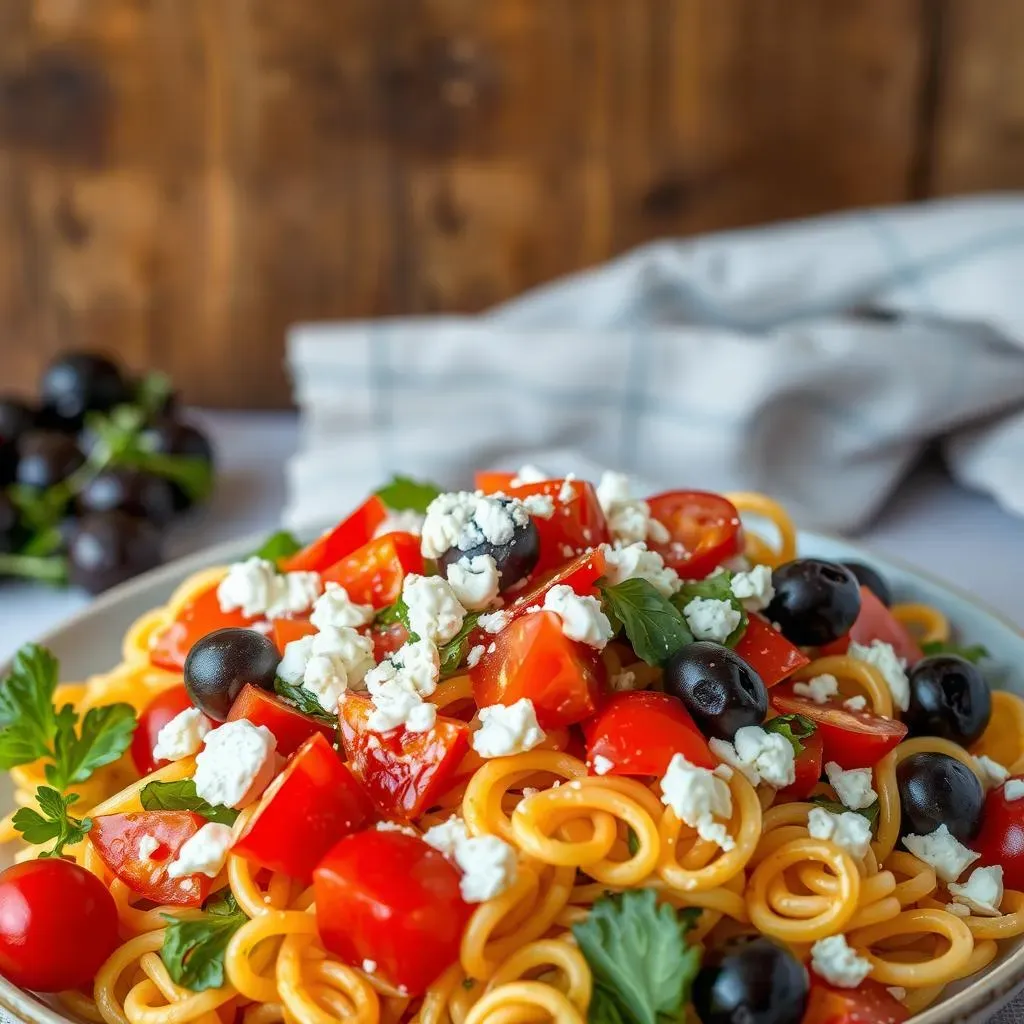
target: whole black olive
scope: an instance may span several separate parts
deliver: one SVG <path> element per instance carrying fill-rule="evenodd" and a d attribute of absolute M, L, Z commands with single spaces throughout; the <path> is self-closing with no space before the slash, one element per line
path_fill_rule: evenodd
<path fill-rule="evenodd" d="M 19 457 L 16 472 L 16 479 L 19 484 L 41 491 L 62 482 L 83 465 L 85 459 L 74 439 L 67 435 L 51 431 L 34 430 L 22 435 L 19 444 Z"/>
<path fill-rule="evenodd" d="M 784 564 L 774 571 L 772 580 L 776 595 L 763 613 L 770 621 L 778 624 L 784 636 L 794 644 L 819 646 L 833 642 L 847 633 L 859 614 L 861 605 L 859 585 L 853 573 L 843 565 L 806 557 Z"/>
<path fill-rule="evenodd" d="M 945 823 L 953 837 L 966 844 L 976 835 L 981 825 L 984 796 L 982 786 L 973 772 L 958 760 L 945 754 L 927 752 L 909 756 L 897 768 L 897 783 L 901 807 L 901 835 L 928 835 Z"/>
<path fill-rule="evenodd" d="M 923 658 L 909 673 L 910 698 L 908 710 L 901 716 L 913 736 L 933 736 L 947 739 L 966 747 L 974 743 L 986 729 L 991 717 L 991 692 L 988 684 L 978 667 L 964 658 L 949 653 Z"/>
<path fill-rule="evenodd" d="M 44 374 L 41 386 L 42 417 L 49 427 L 75 432 L 80 429 L 87 413 L 93 411 L 104 412 L 130 399 L 129 389 L 117 365 L 111 360 L 99 354 L 81 352 L 65 354 L 52 362 Z"/>
<path fill-rule="evenodd" d="M 237 695 L 247 683 L 272 692 L 280 656 L 274 643 L 264 634 L 255 630 L 234 627 L 217 630 L 203 637 L 194 644 L 189 652 L 184 665 L 184 684 L 193 704 L 216 721 L 225 721 Z"/>
<path fill-rule="evenodd" d="M 844 562 L 843 565 L 852 572 L 858 582 L 869 590 L 888 608 L 892 603 L 892 593 L 888 583 L 873 567 L 860 562 Z"/>
<path fill-rule="evenodd" d="M 761 725 L 767 713 L 768 697 L 764 683 L 751 666 L 730 649 L 711 641 L 699 641 L 682 647 L 669 659 L 664 670 L 664 687 L 666 692 L 679 697 L 704 735 L 731 741 L 740 727 Z"/>
<path fill-rule="evenodd" d="M 4 492 L 0 490 L 0 554 L 9 554 L 16 550 L 19 544 L 21 531 L 20 517 L 17 508 L 11 500 Z"/>
<path fill-rule="evenodd" d="M 701 969 L 693 985 L 692 1003 L 702 1024 L 801 1024 L 809 993 L 808 972 L 786 947 L 773 939 L 759 935 L 737 937 L 705 952 Z"/>
<path fill-rule="evenodd" d="M 21 436 L 35 427 L 35 413 L 24 403 L 14 398 L 0 398 L 0 487 L 5 486 L 14 480 L 18 456 L 17 446 Z"/>
<path fill-rule="evenodd" d="M 99 593 L 132 577 L 155 567 L 161 563 L 161 532 L 151 523 L 118 511 L 91 514 L 80 522 L 70 541 L 68 553 L 70 580 L 91 593 Z"/>
<path fill-rule="evenodd" d="M 213 469 L 214 455 L 212 446 L 205 434 L 192 425 L 167 417 L 159 420 L 143 432 L 142 441 L 147 450 L 159 454 L 189 457 L 201 460 Z M 174 483 L 175 508 L 179 511 L 183 511 L 195 503 L 190 495 L 178 485 Z"/>
<path fill-rule="evenodd" d="M 102 512 L 118 509 L 131 515 L 146 519 L 158 526 L 167 525 L 173 518 L 175 513 L 173 488 L 169 481 L 149 473 L 129 468 L 110 468 L 99 473 L 82 489 L 77 498 L 77 505 L 81 513 Z"/>

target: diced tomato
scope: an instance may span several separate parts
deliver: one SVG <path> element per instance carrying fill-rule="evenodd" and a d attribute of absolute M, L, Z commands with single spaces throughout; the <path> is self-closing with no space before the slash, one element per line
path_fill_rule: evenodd
<path fill-rule="evenodd" d="M 868 711 L 853 711 L 836 702 L 818 704 L 812 699 L 796 695 L 790 683 L 774 689 L 769 696 L 773 708 L 780 714 L 802 714 L 815 723 L 823 744 L 823 761 L 836 761 L 844 769 L 872 767 L 901 742 L 908 732 L 907 726 L 895 719 L 884 718 Z"/>
<path fill-rule="evenodd" d="M 903 1024 L 910 1019 L 910 1012 L 903 1004 L 888 992 L 884 986 L 868 978 L 855 989 L 841 989 L 830 986 L 815 975 L 811 973 L 811 987 L 805 1012 L 801 1024 Z"/>
<path fill-rule="evenodd" d="M 287 644 L 307 636 L 314 635 L 318 630 L 306 619 L 288 619 L 282 618 L 274 620 L 272 634 L 275 645 L 279 652 L 283 654 Z"/>
<path fill-rule="evenodd" d="M 355 967 L 372 960 L 377 976 L 416 998 L 448 967 L 458 959 L 461 938 L 473 910 L 460 896 L 460 872 L 444 856 L 417 837 L 394 831 L 369 830 L 341 839 L 313 872 L 318 932 L 326 949 Z"/>
<path fill-rule="evenodd" d="M 205 819 L 190 811 L 161 810 L 96 816 L 88 837 L 106 867 L 135 893 L 157 904 L 192 907 L 200 906 L 209 892 L 213 880 L 202 873 L 176 878 L 168 877 L 167 868 L 176 858 L 182 846 L 206 824 Z M 139 842 L 145 836 L 153 837 L 159 845 L 147 860 L 138 857 Z"/>
<path fill-rule="evenodd" d="M 603 774 L 663 776 L 674 753 L 680 753 L 692 764 L 713 769 L 718 763 L 711 753 L 706 740 L 679 699 L 671 695 L 650 691 L 621 692 L 611 697 L 584 727 L 587 743 L 587 760 L 592 770 L 610 765 Z"/>
<path fill-rule="evenodd" d="M 448 786 L 469 746 L 469 730 L 467 724 L 439 715 L 432 730 L 419 733 L 400 727 L 383 734 L 370 731 L 367 722 L 374 709 L 368 698 L 346 693 L 340 704 L 339 725 L 344 752 L 350 768 L 376 805 L 384 814 L 410 818 L 416 817 L 432 806 Z"/>
<path fill-rule="evenodd" d="M 371 628 L 369 633 L 374 645 L 374 658 L 378 664 L 386 659 L 399 650 L 408 641 L 409 633 L 406 627 L 401 622 L 396 622 L 389 625 Z"/>
<path fill-rule="evenodd" d="M 687 579 L 702 579 L 726 560 L 740 553 L 742 549 L 742 535 L 741 522 L 736 508 L 723 496 L 708 492 L 692 491 L 671 491 L 647 499 L 653 517 L 664 525 L 672 537 L 667 543 L 649 545 L 662 555 L 666 563 Z"/>
<path fill-rule="evenodd" d="M 557 585 L 567 585 L 580 596 L 596 596 L 596 583 L 606 572 L 606 561 L 604 553 L 600 548 L 589 552 L 584 552 L 562 566 L 556 573 L 540 581 L 519 597 L 508 607 L 507 612 L 510 618 L 516 617 L 528 610 L 544 603 L 547 592 Z"/>
<path fill-rule="evenodd" d="M 194 706 L 183 685 L 176 685 L 157 695 L 145 708 L 139 717 L 138 725 L 134 733 L 130 750 L 133 762 L 140 775 L 145 776 L 170 762 L 164 760 L 156 761 L 153 757 L 153 752 L 160 730 L 181 712 Z"/>
<path fill-rule="evenodd" d="M 156 666 L 175 672 L 181 672 L 190 649 L 198 640 L 210 633 L 223 628 L 249 626 L 254 622 L 239 611 L 226 613 L 221 610 L 217 594 L 217 586 L 205 591 L 184 607 L 175 620 L 163 632 L 156 636 L 150 650 L 150 661 Z"/>
<path fill-rule="evenodd" d="M 375 494 L 336 526 L 326 532 L 305 548 L 285 560 L 282 565 L 283 572 L 305 570 L 322 572 L 370 541 L 379 527 L 387 518 L 388 512 L 382 501 Z"/>
<path fill-rule="evenodd" d="M 985 800 L 980 833 L 970 844 L 971 849 L 981 854 L 980 866 L 1003 865 L 1005 888 L 1018 890 L 1024 887 L 1024 800 L 1007 800 L 1004 787 L 1000 786 L 989 793 Z M 1014 776 L 1019 780 L 1022 776 Z"/>
<path fill-rule="evenodd" d="M 814 732 L 809 736 L 800 738 L 803 749 L 795 758 L 794 768 L 795 772 L 795 780 L 793 784 L 780 790 L 779 795 L 780 800 L 803 800 L 810 796 L 821 777 L 824 763 L 823 754 L 824 745 L 821 731 L 816 727 Z"/>
<path fill-rule="evenodd" d="M 298 710 L 274 695 L 251 684 L 246 684 L 236 698 L 228 714 L 228 721 L 244 719 L 256 725 L 264 725 L 273 733 L 277 741 L 277 752 L 286 757 L 293 753 L 314 734 L 319 734 L 332 743 L 337 733 L 331 723 L 317 719 Z"/>
<path fill-rule="evenodd" d="M 514 486 L 513 481 L 517 479 L 517 474 L 511 472 L 495 471 L 477 471 L 474 475 L 474 483 L 476 489 L 486 494 L 492 494 L 500 492 L 507 493 Z"/>
<path fill-rule="evenodd" d="M 280 872 L 307 882 L 318 862 L 341 838 L 364 827 L 371 818 L 372 811 L 369 800 L 349 769 L 322 735 L 316 733 L 302 745 L 264 795 L 258 808 L 232 850 L 263 868 Z"/>
<path fill-rule="evenodd" d="M 596 710 L 606 673 L 598 651 L 565 637 L 560 618 L 552 612 L 535 612 L 515 619 L 494 638 L 494 651 L 489 650 L 470 671 L 475 699 L 479 707 L 500 704 L 511 705 L 525 696 L 534 703 L 538 721 L 544 728 L 570 725 L 590 717 Z"/>
<path fill-rule="evenodd" d="M 375 608 L 381 608 L 394 602 L 401 595 L 403 579 L 410 573 L 424 574 L 424 562 L 420 549 L 420 539 L 411 533 L 393 532 L 372 540 L 322 572 L 324 582 L 335 582 L 344 587 L 352 601 L 362 604 L 371 604 Z"/>
<path fill-rule="evenodd" d="M 861 609 L 857 619 L 846 636 L 823 648 L 820 652 L 822 656 L 846 653 L 851 641 L 866 645 L 876 640 L 891 644 L 897 655 L 907 661 L 908 666 L 912 666 L 924 656 L 918 643 L 908 629 L 895 619 L 891 612 L 870 589 L 861 585 Z"/>
<path fill-rule="evenodd" d="M 809 663 L 809 658 L 763 618 L 752 614 L 749 618 L 748 627 L 733 650 L 754 669 L 767 687 L 772 687 Z"/>

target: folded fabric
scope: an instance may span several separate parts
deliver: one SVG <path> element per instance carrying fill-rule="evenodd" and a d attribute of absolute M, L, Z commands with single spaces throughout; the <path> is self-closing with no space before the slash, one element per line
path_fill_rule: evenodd
<path fill-rule="evenodd" d="M 396 472 L 432 479 L 445 487 L 465 486 L 476 467 L 537 463 L 550 472 L 592 473 L 606 466 L 633 473 L 645 488 L 760 489 L 786 502 L 803 525 L 852 532 L 872 516 L 925 448 L 937 442 L 956 477 L 1024 515 L 1024 261 L 1024 198 L 998 196 L 854 213 L 762 229 L 650 244 L 603 267 L 539 289 L 486 315 L 300 325 L 289 334 L 289 362 L 304 420 L 302 449 L 290 465 L 289 521 L 295 525 L 324 521 Z"/>

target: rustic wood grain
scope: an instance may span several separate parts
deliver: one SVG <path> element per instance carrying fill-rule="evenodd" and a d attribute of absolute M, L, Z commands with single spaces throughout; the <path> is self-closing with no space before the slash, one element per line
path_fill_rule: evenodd
<path fill-rule="evenodd" d="M 289 391 L 281 369 L 284 330 L 297 320 L 484 308 L 537 283 L 600 261 L 645 240 L 905 198 L 913 165 L 925 35 L 919 0 L 862 0 L 855 4 L 798 0 L 132 0 L 5 0 L 0 6 L 0 381 L 25 387 L 52 353 L 71 343 L 118 351 L 135 368 L 159 364 L 173 373 L 190 401 L 229 407 L 286 403 Z"/>

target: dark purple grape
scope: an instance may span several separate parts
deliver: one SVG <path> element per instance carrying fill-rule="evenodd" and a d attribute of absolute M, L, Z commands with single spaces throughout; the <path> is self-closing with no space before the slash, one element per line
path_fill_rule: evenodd
<path fill-rule="evenodd" d="M 18 456 L 17 447 L 21 436 L 35 427 L 36 419 L 34 411 L 21 401 L 12 397 L 0 397 L 0 487 L 5 486 L 15 479 Z"/>
<path fill-rule="evenodd" d="M 80 352 L 65 354 L 52 362 L 44 374 L 41 387 L 42 415 L 46 425 L 52 428 L 75 432 L 81 428 L 86 414 L 91 411 L 106 412 L 115 406 L 130 401 L 130 392 L 118 366 L 111 360 L 98 354 Z"/>
<path fill-rule="evenodd" d="M 0 490 L 0 554 L 7 554 L 16 550 L 19 543 L 21 531 L 18 509 L 11 500 L 4 492 Z"/>
<path fill-rule="evenodd" d="M 158 454 L 196 458 L 204 461 L 212 468 L 214 461 L 214 454 L 212 446 L 206 435 L 196 427 L 173 418 L 163 418 L 150 427 L 143 433 L 143 444 L 146 449 Z M 187 509 L 194 503 L 191 497 L 179 486 L 175 484 L 173 488 L 175 496 L 175 508 L 179 511 Z"/>
<path fill-rule="evenodd" d="M 130 578 L 155 567 L 161 563 L 161 534 L 158 528 L 145 520 L 130 516 L 119 511 L 92 514 L 82 520 L 70 543 L 69 554 L 71 582 L 94 594 L 99 593 Z"/>
<path fill-rule="evenodd" d="M 175 517 L 173 486 L 165 479 L 133 468 L 110 468 L 101 472 L 88 483 L 77 496 L 77 507 L 81 514 L 119 510 L 133 516 L 146 519 L 158 526 L 165 526 Z"/>
<path fill-rule="evenodd" d="M 84 457 L 73 437 L 58 432 L 34 430 L 22 435 L 18 447 L 18 461 L 15 481 L 27 487 L 42 491 L 62 482 L 83 465 Z"/>

